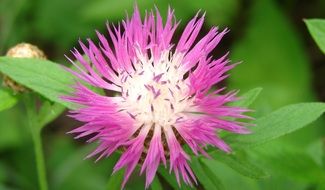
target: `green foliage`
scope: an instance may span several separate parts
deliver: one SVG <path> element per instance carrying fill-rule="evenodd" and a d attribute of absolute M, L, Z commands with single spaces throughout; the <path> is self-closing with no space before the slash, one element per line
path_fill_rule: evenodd
<path fill-rule="evenodd" d="M 88 6 L 84 8 L 82 17 L 89 21 L 91 20 L 94 21 L 101 21 L 109 19 L 110 22 L 119 20 L 124 17 L 126 13 L 130 14 L 133 10 L 133 6 L 135 2 L 131 0 L 113 0 L 109 1 L 97 1 L 91 2 Z M 140 0 L 136 2 L 141 9 L 148 9 L 146 8 L 152 9 L 153 2 L 144 0 Z M 110 12 L 109 16 L 108 18 L 107 12 Z"/>
<path fill-rule="evenodd" d="M 0 89 L 0 111 L 8 109 L 15 105 L 17 103 L 17 99 L 7 91 L 6 91 L 2 89 Z"/>
<path fill-rule="evenodd" d="M 297 104 L 286 106 L 275 111 L 267 115 L 256 120 L 256 126 L 251 128 L 252 133 L 247 135 L 237 135 L 231 136 L 227 139 L 231 144 L 233 146 L 242 147 L 251 146 L 255 146 L 264 143 L 281 136 L 290 133 L 303 127 L 307 125 L 315 120 L 323 114 L 325 110 L 325 103 L 301 103 Z"/>
<path fill-rule="evenodd" d="M 208 0 L 203 3 L 200 1 L 189 1 L 185 4 L 193 11 L 191 12 L 195 12 L 199 9 L 206 13 L 207 16 L 206 19 L 207 24 L 211 26 L 217 26 L 226 27 L 233 21 L 234 21 L 235 16 L 238 11 L 241 2 L 238 0 Z M 177 7 L 180 11 L 184 5 L 184 2 Z M 224 28 L 219 28 L 222 29 Z"/>
<path fill-rule="evenodd" d="M 27 38 L 28 33 L 27 35 L 26 30 L 31 26 L 26 23 L 21 23 L 20 16 L 21 13 L 25 11 L 26 0 L 14 0 L 16 1 L 8 0 L 4 0 L 0 1 L 0 42 L 1 40 L 0 47 L 0 52 L 2 55 L 5 51 L 5 49 L 9 44 L 11 45 L 21 41 Z M 12 31 L 15 31 L 13 36 Z M 15 29 L 19 28 L 19 30 Z"/>
<path fill-rule="evenodd" d="M 48 165 L 49 178 L 50 189 L 57 190 L 67 190 L 74 189 L 85 190 L 90 189 L 107 190 L 107 178 L 111 176 L 112 168 L 117 159 L 116 155 L 112 155 L 109 159 L 95 163 L 94 164 L 94 159 L 84 159 L 86 155 L 90 153 L 94 149 L 94 145 L 85 145 L 81 147 L 77 146 L 77 145 L 70 136 L 64 136 L 64 131 L 60 136 L 49 140 L 48 144 L 50 144 L 47 161 Z"/>
<path fill-rule="evenodd" d="M 324 171 L 325 161 L 324 144 L 319 136 L 324 135 L 323 122 L 316 128 L 300 129 L 318 118 L 325 110 L 324 103 L 302 103 L 280 108 L 285 105 L 299 102 L 314 101 L 311 85 L 309 63 L 298 33 L 286 17 L 290 14 L 281 12 L 285 7 L 278 8 L 280 4 L 270 0 L 255 0 L 248 4 L 239 0 L 208 0 L 204 2 L 179 0 L 157 1 L 138 0 L 137 3 L 142 11 L 146 9 L 153 9 L 156 3 L 164 18 L 169 4 L 175 9 L 176 17 L 182 21 L 176 33 L 177 37 L 186 23 L 199 10 L 206 13 L 206 23 L 202 31 L 202 36 L 211 25 L 230 26 L 231 31 L 217 49 L 216 53 L 225 51 L 223 45 L 235 47 L 230 49 L 233 61 L 243 61 L 244 63 L 235 68 L 227 82 L 231 89 L 247 90 L 257 86 L 263 87 L 263 95 L 257 99 L 262 88 L 252 89 L 241 95 L 242 99 L 230 105 L 255 108 L 253 114 L 257 115 L 256 126 L 251 128 L 253 133 L 248 135 L 227 135 L 225 139 L 235 150 L 229 155 L 217 150 L 209 151 L 213 159 L 192 156 L 191 165 L 199 181 L 199 189 L 240 189 L 255 190 L 292 189 L 299 190 L 324 188 L 325 175 Z M 94 164 L 92 160 L 83 161 L 83 157 L 94 147 L 86 146 L 81 147 L 64 137 L 64 133 L 69 130 L 65 125 L 72 122 L 63 118 L 50 129 L 43 128 L 53 121 L 64 111 L 65 107 L 72 108 L 71 104 L 62 101 L 59 96 L 71 93 L 74 77 L 54 62 L 29 59 L 19 59 L 0 57 L 0 71 L 44 97 L 40 98 L 35 93 L 31 94 L 32 100 L 24 100 L 31 108 L 33 125 L 30 132 L 26 131 L 27 118 L 20 105 L 15 106 L 21 96 L 14 96 L 4 89 L 0 89 L 0 147 L 1 155 L 0 164 L 0 189 L 37 189 L 36 172 L 31 141 L 29 134 L 37 137 L 35 147 L 40 151 L 40 131 L 44 132 L 45 155 L 50 189 L 119 189 L 122 178 L 122 172 L 109 176 L 118 155 L 113 155 L 110 159 Z M 26 0 L 0 0 L 0 52 L 4 54 L 6 47 L 22 41 L 38 43 L 45 48 L 51 60 L 63 60 L 62 54 L 75 45 L 78 37 L 82 39 L 88 36 L 94 39 L 94 28 L 105 33 L 105 21 L 115 22 L 122 20 L 126 10 L 130 15 L 134 4 L 133 0 L 87 1 L 44 0 L 31 3 Z M 168 173 L 168 169 L 160 167 L 151 189 L 156 190 L 165 188 L 167 182 L 174 189 L 180 189 L 174 175 Z M 306 19 L 306 24 L 316 42 L 324 53 L 324 21 L 319 19 Z M 133 175 L 125 189 L 143 189 L 143 179 Z M 181 189 L 192 189 L 182 183 Z M 298 130 L 301 135 L 289 134 Z M 265 116 L 275 108 L 280 109 Z M 305 143 L 310 137 L 312 144 Z M 314 3 L 316 8 L 323 3 Z M 35 98 L 40 101 L 35 107 Z M 296 143 L 304 144 L 297 148 Z"/>
<path fill-rule="evenodd" d="M 325 181 L 325 172 L 321 165 L 320 165 L 308 154 L 303 149 L 284 143 L 280 141 L 274 141 L 274 142 L 266 144 L 262 146 L 254 148 L 250 153 L 251 159 L 258 158 L 261 166 L 266 167 L 267 165 L 267 169 L 273 173 L 281 176 L 285 176 L 302 182 L 307 182 L 316 184 L 320 184 Z"/>
<path fill-rule="evenodd" d="M 108 181 L 107 186 L 107 190 L 119 190 L 122 184 L 123 179 L 124 175 L 124 171 L 122 170 L 117 171 L 116 173 L 112 174 Z"/>
<path fill-rule="evenodd" d="M 18 58 L 0 57 L 0 72 L 1 72 L 9 76 L 16 81 L 21 84 L 39 93 L 43 96 L 54 102 L 58 102 L 67 107 L 71 108 L 71 104 L 68 103 L 60 99 L 60 96 L 70 94 L 72 91 L 71 85 L 75 83 L 73 75 L 65 70 L 61 66 L 50 61 L 44 60 L 25 58 Z"/>
<path fill-rule="evenodd" d="M 19 106 L 15 106 L 15 107 L 0 112 L 0 151 L 15 149 L 21 146 L 28 138 L 29 134 L 28 134 L 26 118 L 25 113 L 21 110 Z"/>
<path fill-rule="evenodd" d="M 63 52 L 67 52 L 71 48 L 78 38 L 85 38 L 94 35 L 94 30 L 97 29 L 93 27 L 93 23 L 91 24 L 88 23 L 83 19 L 84 11 L 88 4 L 86 0 L 71 1 L 59 0 L 52 1 L 50 0 L 42 0 L 37 3 L 40 8 L 38 9 L 33 9 L 33 13 L 35 18 L 33 23 L 36 30 L 41 31 L 39 38 L 53 41 L 52 46 L 57 47 L 58 51 L 62 57 Z M 49 20 L 51 24 L 49 28 Z M 103 22 L 101 26 L 104 26 L 104 22 Z M 60 50 L 62 47 L 64 51 Z M 59 39 L 57 40 L 51 40 L 53 39 Z M 70 12 L 73 11 L 73 14 Z"/>
<path fill-rule="evenodd" d="M 224 164 L 221 162 L 217 162 L 211 159 L 201 159 L 202 165 L 203 163 L 206 168 L 208 168 L 211 173 L 207 173 L 209 176 L 213 175 L 217 176 L 222 183 L 223 185 L 223 189 L 229 190 L 233 189 L 237 189 L 239 188 L 242 190 L 254 190 L 258 189 L 258 186 L 257 181 L 250 178 L 248 178 L 240 174 L 236 171 L 232 169 L 228 166 Z"/>
<path fill-rule="evenodd" d="M 44 101 L 40 109 L 38 114 L 38 118 L 40 125 L 40 126 L 44 127 L 45 126 L 51 122 L 59 116 L 65 109 L 65 107 L 58 103 L 52 103 L 48 101 Z"/>
<path fill-rule="evenodd" d="M 311 100 L 312 95 L 310 85 L 310 71 L 308 59 L 296 32 L 292 25 L 278 7 L 274 0 L 255 0 L 250 8 L 247 26 L 241 32 L 236 41 L 231 49 L 231 56 L 233 61 L 244 61 L 231 71 L 231 76 L 228 80 L 231 87 L 236 89 L 245 90 L 251 89 L 257 86 L 263 87 L 263 98 L 258 103 L 258 108 L 267 112 L 285 105 L 305 101 Z M 236 35 L 231 33 L 229 35 Z"/>
<path fill-rule="evenodd" d="M 245 176 L 255 179 L 259 179 L 269 177 L 269 174 L 268 174 L 256 165 L 252 163 L 252 161 L 248 159 L 246 153 L 242 151 L 238 151 L 230 154 L 226 154 L 219 151 L 213 151 L 215 152 L 210 152 L 211 157 L 217 162 L 218 161 L 223 163 L 227 165 L 238 172 L 239 173 Z"/>
<path fill-rule="evenodd" d="M 159 177 L 155 177 L 150 187 L 151 189 L 152 190 L 163 190 L 163 188 L 158 178 Z"/>
<path fill-rule="evenodd" d="M 311 34 L 313 38 L 324 54 L 325 54 L 325 19 L 306 19 L 305 22 L 309 31 Z"/>
<path fill-rule="evenodd" d="M 38 177 L 39 189 L 43 190 L 47 190 L 48 186 L 46 172 L 45 160 L 44 157 L 42 140 L 41 135 L 41 128 L 40 124 L 38 120 L 36 109 L 36 100 L 33 94 L 27 93 L 23 95 L 26 110 L 27 118 L 32 139 L 33 143 L 34 153 Z"/>
<path fill-rule="evenodd" d="M 206 166 L 204 162 L 200 161 L 200 159 L 198 158 L 193 158 L 191 162 L 191 166 L 194 172 L 198 178 L 199 182 L 203 185 L 205 189 L 218 190 L 223 190 L 224 188 L 223 184 L 222 183 L 218 177 L 212 172 L 210 168 Z"/>
<path fill-rule="evenodd" d="M 262 88 L 256 88 L 252 89 L 248 91 L 242 95 L 240 95 L 240 100 L 237 101 L 231 104 L 233 106 L 243 107 L 247 107 L 251 105 L 256 99 L 259 95 L 262 90 Z"/>
<path fill-rule="evenodd" d="M 304 150 L 317 164 L 317 165 L 321 166 L 325 166 L 324 162 L 323 164 L 323 160 L 325 157 L 325 144 L 322 139 L 318 139 L 316 140 L 310 144 L 309 145 L 306 150 Z"/>
<path fill-rule="evenodd" d="M 309 63 L 307 59 L 307 52 L 299 38 L 301 36 L 288 20 L 287 13 L 283 12 L 283 5 L 270 0 L 255 0 L 249 10 L 247 25 L 246 24 L 233 46 L 233 52 L 232 56 L 233 60 L 240 60 L 244 62 L 236 67 L 228 81 L 231 86 L 242 90 L 251 88 L 255 86 L 259 86 L 263 87 L 263 94 L 254 105 L 255 110 L 254 115 L 259 118 L 270 112 L 275 108 L 279 108 L 285 105 L 299 102 L 314 101 L 314 95 L 311 87 Z M 277 171 L 283 168 L 271 169 L 279 163 L 270 161 L 266 164 L 258 164 L 272 176 L 266 180 L 259 180 L 261 187 L 258 189 L 305 189 L 310 185 L 306 181 L 297 183 L 297 178 L 293 178 L 289 175 L 304 175 L 304 171 L 309 169 L 305 167 L 300 168 L 300 173 L 292 167 L 283 167 L 290 171 L 280 177 Z M 323 120 L 319 119 L 315 124 L 312 124 L 317 127 L 309 127 L 281 137 L 278 146 L 285 146 L 289 143 L 298 146 L 303 149 L 316 138 L 324 135 Z M 277 162 L 287 165 L 291 164 L 289 159 L 284 159 L 269 147 L 266 145 L 276 143 L 280 139 L 275 139 L 268 143 L 260 145 L 256 151 L 263 150 L 268 153 L 265 157 L 254 157 L 259 163 L 267 159 L 278 158 Z M 253 142 L 252 136 L 242 136 L 246 141 L 242 144 L 239 142 L 234 145 L 238 149 L 253 145 L 245 144 L 249 141 Z M 271 128 L 265 130 L 265 135 L 275 135 L 278 131 L 277 124 Z M 253 132 L 260 127 L 257 122 L 257 126 L 252 128 Z M 316 172 L 314 178 L 318 178 Z M 283 155 L 287 154 L 284 149 Z M 248 152 L 249 158 L 252 153 Z M 299 159 L 299 154 L 296 158 Z"/>
<path fill-rule="evenodd" d="M 180 189 L 180 188 L 176 180 L 176 178 L 174 174 L 170 174 L 168 171 L 168 169 L 163 167 L 164 166 L 160 166 L 158 169 L 158 171 L 159 175 L 160 175 L 167 181 L 169 185 L 175 189 Z M 181 183 L 181 189 L 190 190 L 191 188 L 183 183 L 182 181 Z"/>
<path fill-rule="evenodd" d="M 182 19 L 181 25 L 185 25 L 187 20 L 193 16 L 200 10 L 210 16 L 206 18 L 209 25 L 219 25 L 225 26 L 226 24 L 231 22 L 239 8 L 239 0 L 206 0 L 203 4 L 198 1 L 172 0 L 162 1 L 155 0 L 153 1 L 140 0 L 136 2 L 139 7 L 142 14 L 144 15 L 142 10 L 154 10 L 154 6 L 158 7 L 163 17 L 165 17 L 169 6 L 175 10 L 175 14 L 177 19 Z M 125 16 L 125 13 L 131 14 L 133 10 L 133 5 L 135 4 L 133 0 L 114 0 L 110 1 L 94 1 L 88 6 L 84 8 L 82 17 L 87 21 L 99 22 L 104 20 L 109 19 L 109 21 L 118 21 Z M 110 13 L 108 18 L 107 12 Z"/>

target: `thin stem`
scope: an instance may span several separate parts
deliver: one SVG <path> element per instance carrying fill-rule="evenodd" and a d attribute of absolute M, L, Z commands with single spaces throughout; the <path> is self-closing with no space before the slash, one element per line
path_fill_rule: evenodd
<path fill-rule="evenodd" d="M 41 139 L 41 137 L 40 133 L 38 134 L 33 135 L 33 139 L 35 156 L 36 160 L 38 176 L 39 184 L 41 190 L 46 190 L 48 189 L 47 185 L 46 172 L 45 164 L 44 160 L 43 151 Z"/>
<path fill-rule="evenodd" d="M 41 132 L 37 116 L 36 109 L 35 98 L 30 94 L 25 94 L 25 98 L 24 102 L 26 107 L 29 124 L 29 126 L 32 136 L 32 138 L 34 146 L 34 150 L 36 162 L 38 177 L 39 186 L 41 190 L 48 190 L 46 174 L 46 170 L 43 151 L 41 136 Z"/>

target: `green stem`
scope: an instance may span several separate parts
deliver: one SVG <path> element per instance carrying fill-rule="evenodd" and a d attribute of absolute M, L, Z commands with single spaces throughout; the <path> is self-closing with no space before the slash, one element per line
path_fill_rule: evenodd
<path fill-rule="evenodd" d="M 29 124 L 29 126 L 32 136 L 32 138 L 34 146 L 34 151 L 36 162 L 38 177 L 39 186 L 41 190 L 48 190 L 46 174 L 46 169 L 44 159 L 43 149 L 42 145 L 40 125 L 38 121 L 36 109 L 35 98 L 30 94 L 26 94 L 24 102 L 26 107 Z"/>
<path fill-rule="evenodd" d="M 39 134 L 33 135 L 33 139 L 35 156 L 36 160 L 38 176 L 39 184 L 41 190 L 46 190 L 48 189 L 47 185 L 46 172 L 45 164 L 44 160 L 43 151 L 41 139 L 41 137 L 40 132 Z"/>

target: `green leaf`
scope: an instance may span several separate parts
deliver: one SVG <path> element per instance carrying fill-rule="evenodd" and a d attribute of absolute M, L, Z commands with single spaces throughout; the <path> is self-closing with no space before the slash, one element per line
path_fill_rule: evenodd
<path fill-rule="evenodd" d="M 302 149 L 299 147 L 293 146 L 288 143 L 281 141 L 274 141 L 274 142 L 263 145 L 255 148 L 248 153 L 254 159 L 259 159 L 260 164 L 268 169 L 274 175 L 278 175 L 308 183 L 320 183 L 325 181 L 325 172 L 321 166 L 317 164 L 315 160 Z"/>
<path fill-rule="evenodd" d="M 240 147 L 251 146 L 255 146 L 266 142 L 297 130 L 307 125 L 315 120 L 323 114 L 325 110 L 325 103 L 300 103 L 283 107 L 267 115 L 256 120 L 256 126 L 251 129 L 253 133 L 246 135 L 235 135 L 229 136 L 227 142 L 231 143 L 233 147 L 237 146 Z"/>
<path fill-rule="evenodd" d="M 231 104 L 233 106 L 245 107 L 249 107 L 256 99 L 262 90 L 262 88 L 255 88 L 253 89 L 252 89 L 240 96 L 241 99 Z"/>
<path fill-rule="evenodd" d="M 71 108 L 72 104 L 66 102 L 60 99 L 60 96 L 68 94 L 74 90 L 70 87 L 74 82 L 74 77 L 69 72 L 65 70 L 59 65 L 53 62 L 45 60 L 25 58 L 18 58 L 0 57 L 0 71 L 19 83 L 37 92 L 52 101 L 57 102 L 67 107 Z"/>
<path fill-rule="evenodd" d="M 66 108 L 62 105 L 58 103 L 52 103 L 48 101 L 44 101 L 38 114 L 39 122 L 41 128 L 42 128 L 59 116 L 65 109 Z"/>
<path fill-rule="evenodd" d="M 153 181 L 150 188 L 152 189 L 150 190 L 163 190 L 163 188 L 157 176 L 156 176 Z"/>
<path fill-rule="evenodd" d="M 213 190 L 217 190 L 224 189 L 224 188 L 221 182 L 215 174 L 211 172 L 209 168 L 205 166 L 205 164 L 200 161 L 198 157 L 193 157 L 191 161 L 191 166 L 200 183 L 204 186 L 205 189 Z"/>
<path fill-rule="evenodd" d="M 121 185 L 123 180 L 124 174 L 124 170 L 120 170 L 115 173 L 111 175 L 109 179 L 106 188 L 107 186 L 107 190 L 117 190 L 121 189 Z"/>
<path fill-rule="evenodd" d="M 223 163 L 219 162 L 216 162 L 212 159 L 200 159 L 201 164 L 205 167 L 204 168 L 208 169 L 209 173 L 206 173 L 207 176 L 211 176 L 213 175 L 218 177 L 222 183 L 222 189 L 226 189 L 233 190 L 231 189 L 250 190 L 256 190 L 261 188 L 257 188 L 257 180 L 254 180 L 250 178 L 248 178 L 240 174 Z"/>
<path fill-rule="evenodd" d="M 2 111 L 8 109 L 12 107 L 17 103 L 17 99 L 8 92 L 4 90 L 0 89 L 0 111 Z"/>
<path fill-rule="evenodd" d="M 249 16 L 244 27 L 237 28 L 244 35 L 229 34 L 236 38 L 232 48 L 231 59 L 235 61 L 244 61 L 231 71 L 231 77 L 227 80 L 230 89 L 238 89 L 245 91 L 258 86 L 263 88 L 263 98 L 258 98 L 254 104 L 253 108 L 259 111 L 252 113 L 257 119 L 262 116 L 284 106 L 301 102 L 307 102 L 316 101 L 316 96 L 311 84 L 313 84 L 312 78 L 312 73 L 310 60 L 302 39 L 288 15 L 276 0 L 254 0 L 249 7 L 247 14 Z M 300 146 L 305 146 L 319 136 L 324 128 L 323 117 L 317 121 L 313 123 L 313 127 L 304 128 L 284 137 Z"/>
<path fill-rule="evenodd" d="M 175 189 L 190 190 L 191 190 L 191 188 L 182 182 L 181 183 L 181 187 L 179 187 L 178 182 L 177 184 L 176 177 L 172 174 L 168 173 L 167 169 L 162 167 L 161 165 L 158 169 L 159 176 L 160 174 L 169 184 L 170 185 Z"/>
<path fill-rule="evenodd" d="M 267 173 L 259 167 L 252 163 L 247 157 L 245 153 L 246 152 L 234 152 L 231 154 L 226 154 L 220 151 L 215 151 L 211 153 L 209 153 L 212 158 L 213 156 L 215 162 L 219 161 L 227 165 L 239 173 L 243 175 L 254 179 L 258 179 L 265 178 L 269 177 L 269 174 Z"/>
<path fill-rule="evenodd" d="M 325 19 L 306 19 L 304 20 L 310 33 L 315 41 L 325 55 Z"/>
<path fill-rule="evenodd" d="M 318 139 L 317 139 L 313 142 L 308 145 L 307 150 L 306 150 L 309 156 L 319 165 L 323 165 L 323 159 L 325 156 L 325 151 L 324 147 L 325 143 L 324 139 L 320 138 Z"/>

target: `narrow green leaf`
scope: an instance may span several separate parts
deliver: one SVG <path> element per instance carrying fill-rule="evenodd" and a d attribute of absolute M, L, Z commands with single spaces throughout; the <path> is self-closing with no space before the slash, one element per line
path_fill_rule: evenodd
<path fill-rule="evenodd" d="M 235 102 L 230 105 L 234 106 L 245 107 L 249 107 L 256 99 L 262 90 L 262 88 L 256 88 L 252 89 L 248 91 L 239 97 L 241 98 L 240 100 Z"/>
<path fill-rule="evenodd" d="M 166 168 L 160 167 L 158 169 L 159 176 L 160 174 L 169 184 L 170 185 L 175 189 L 190 190 L 191 190 L 191 188 L 185 184 L 183 183 L 181 183 L 181 188 L 178 184 L 174 175 L 175 174 L 170 174 Z"/>
<path fill-rule="evenodd" d="M 236 171 L 232 169 L 225 164 L 220 162 L 216 162 L 212 159 L 200 159 L 200 162 L 207 168 L 209 168 L 210 173 L 205 173 L 208 175 L 213 175 L 218 176 L 218 177 L 222 183 L 222 187 L 223 189 L 236 190 L 238 189 L 243 190 L 257 190 L 262 188 L 257 188 L 257 180 L 252 179 L 244 176 L 240 174 Z"/>
<path fill-rule="evenodd" d="M 213 171 L 213 169 L 208 165 L 207 164 L 207 163 L 202 160 L 204 159 L 199 159 L 200 165 L 201 163 L 202 168 L 205 173 L 213 182 L 215 186 L 218 190 L 222 190 L 225 189 L 225 188 L 221 181 Z"/>
<path fill-rule="evenodd" d="M 42 128 L 59 116 L 65 109 L 66 108 L 62 105 L 58 103 L 52 103 L 48 101 L 44 101 L 42 106 L 38 114 L 38 116 L 41 129 Z"/>
<path fill-rule="evenodd" d="M 325 181 L 325 172 L 321 166 L 317 164 L 315 160 L 302 149 L 299 147 L 293 146 L 285 142 L 281 141 L 273 141 L 272 143 L 268 143 L 262 146 L 256 147 L 249 152 L 249 155 L 254 159 L 259 159 L 260 164 L 267 168 L 273 175 L 277 175 L 289 177 L 289 178 L 309 183 L 319 183 Z"/>
<path fill-rule="evenodd" d="M 267 115 L 256 120 L 256 126 L 251 128 L 252 133 L 247 135 L 232 135 L 228 137 L 227 141 L 234 147 L 239 146 L 237 147 L 253 146 L 264 143 L 271 140 L 292 132 L 301 128 L 307 125 L 315 120 L 323 114 L 325 110 L 325 103 L 300 103 L 283 107 Z"/>
<path fill-rule="evenodd" d="M 153 181 L 150 188 L 152 189 L 150 190 L 163 190 L 163 188 L 157 176 L 156 176 Z"/>
<path fill-rule="evenodd" d="M 175 189 L 178 189 L 179 187 L 176 180 L 174 176 L 170 176 L 172 175 L 168 173 L 166 169 L 167 168 L 159 167 L 158 170 L 159 175 L 161 175 L 169 184 L 170 185 Z"/>
<path fill-rule="evenodd" d="M 306 19 L 304 20 L 310 33 L 315 41 L 325 55 L 325 19 Z"/>
<path fill-rule="evenodd" d="M 307 153 L 319 166 L 323 165 L 323 159 L 325 156 L 325 151 L 324 147 L 325 143 L 324 139 L 320 138 L 318 138 L 313 142 L 308 145 L 307 149 Z"/>
<path fill-rule="evenodd" d="M 115 173 L 111 175 L 109 179 L 106 188 L 107 186 L 107 190 L 119 190 L 121 189 L 121 185 L 123 180 L 124 172 L 124 170 L 120 170 Z"/>
<path fill-rule="evenodd" d="M 17 99 L 8 92 L 4 90 L 0 89 L 0 111 L 2 111 L 10 108 L 16 104 L 17 103 Z"/>
<path fill-rule="evenodd" d="M 201 184 L 203 185 L 205 189 L 213 190 L 217 190 L 224 189 L 223 186 L 220 181 L 215 174 L 209 171 L 209 168 L 208 168 L 200 161 L 198 157 L 193 157 L 191 161 L 191 166 L 200 183 Z"/>
<path fill-rule="evenodd" d="M 267 173 L 259 167 L 251 162 L 251 161 L 247 159 L 245 152 L 234 152 L 231 154 L 226 154 L 220 151 L 216 151 L 209 153 L 212 158 L 213 156 L 215 162 L 219 161 L 227 165 L 239 173 L 245 176 L 255 179 L 260 179 L 264 178 L 269 177 L 269 174 Z"/>
<path fill-rule="evenodd" d="M 65 70 L 59 65 L 53 62 L 45 60 L 34 59 L 28 58 L 18 58 L 0 57 L 0 72 L 1 72 L 9 76 L 14 80 L 23 85 L 37 92 L 52 101 L 57 102 L 67 107 L 71 107 L 72 105 L 60 99 L 60 96 L 71 93 L 74 90 L 70 87 L 74 82 L 74 77 L 70 73 Z"/>

